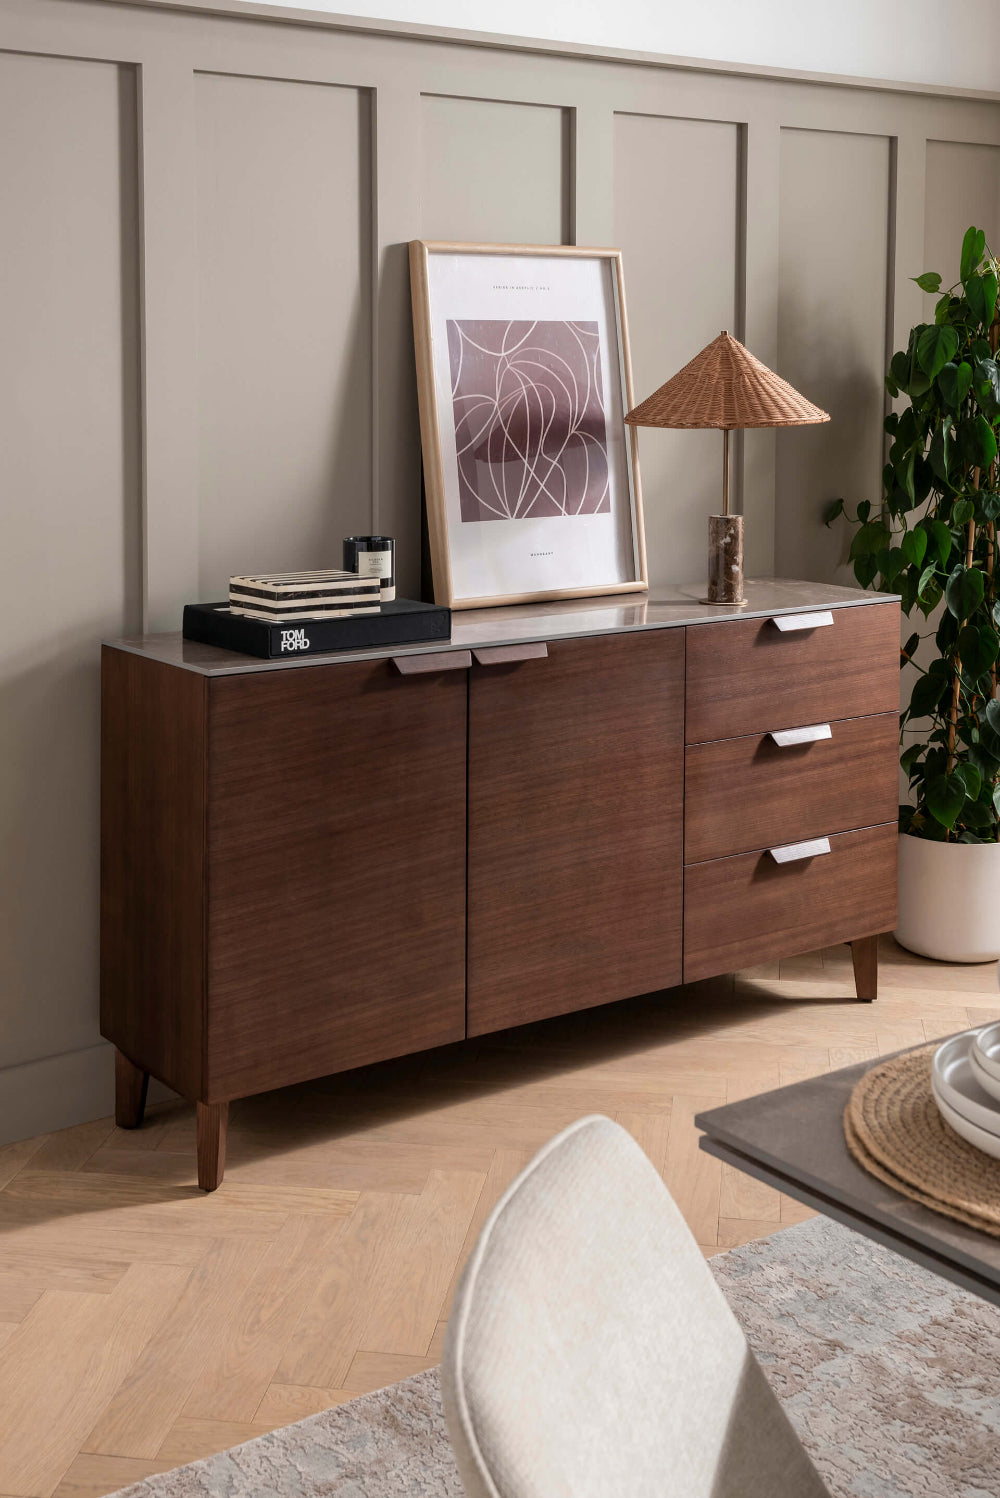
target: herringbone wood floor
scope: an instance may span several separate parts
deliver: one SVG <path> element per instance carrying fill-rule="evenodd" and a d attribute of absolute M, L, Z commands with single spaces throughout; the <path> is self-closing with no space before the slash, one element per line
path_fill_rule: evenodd
<path fill-rule="evenodd" d="M 995 968 L 928 964 L 884 943 L 881 1000 L 872 1006 L 854 1002 L 848 948 L 838 948 L 752 972 L 561 1019 L 235 1104 L 226 1181 L 214 1196 L 195 1189 L 193 1111 L 179 1103 L 154 1110 L 140 1132 L 118 1131 L 108 1119 L 0 1149 L 0 1498 L 85 1498 L 223 1448 L 414 1372 L 436 1361 L 455 1278 L 491 1204 L 536 1148 L 572 1119 L 596 1110 L 618 1118 L 639 1140 L 667 1182 L 706 1254 L 764 1235 L 808 1215 L 795 1203 L 699 1153 L 692 1121 L 696 1111 L 1000 1016 Z"/>

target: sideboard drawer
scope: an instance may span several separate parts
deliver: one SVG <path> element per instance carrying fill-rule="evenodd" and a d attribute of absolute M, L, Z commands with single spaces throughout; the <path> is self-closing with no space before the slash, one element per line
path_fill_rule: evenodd
<path fill-rule="evenodd" d="M 815 618 L 816 624 L 785 631 L 770 617 L 702 624 L 687 627 L 686 743 L 696 743 L 838 719 L 898 711 L 899 605 L 888 602 L 837 608 L 826 614 L 800 615 L 799 619 Z"/>
<path fill-rule="evenodd" d="M 896 762 L 898 719 L 895 712 L 810 726 L 817 733 L 829 735 L 802 742 L 778 743 L 770 733 L 687 746 L 686 757 L 685 863 L 690 864 L 826 834 L 891 822 L 896 816 L 898 793 Z"/>
<path fill-rule="evenodd" d="M 684 981 L 689 982 L 783 956 L 788 956 L 891 929 L 896 919 L 896 823 L 829 837 L 830 852 L 791 862 L 778 862 L 768 849 L 689 866 L 685 873 L 685 936 Z"/>

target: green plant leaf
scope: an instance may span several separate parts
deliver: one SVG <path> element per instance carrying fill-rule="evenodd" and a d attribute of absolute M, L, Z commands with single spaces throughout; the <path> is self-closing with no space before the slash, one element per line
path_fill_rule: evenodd
<path fill-rule="evenodd" d="M 991 324 L 997 296 L 997 277 L 991 271 L 979 276 L 973 276 L 966 286 L 966 298 L 977 322 L 987 328 Z"/>
<path fill-rule="evenodd" d="M 886 548 L 890 534 L 880 520 L 866 523 L 856 532 L 851 545 L 849 555 L 852 560 L 858 557 L 874 555 Z"/>
<path fill-rule="evenodd" d="M 975 568 L 967 568 L 960 563 L 951 573 L 945 588 L 945 596 L 948 608 L 954 617 L 961 620 L 967 619 L 983 601 L 985 587 L 984 574 Z"/>
<path fill-rule="evenodd" d="M 863 500 L 858 503 L 857 510 L 857 515 L 860 522 L 867 522 L 871 512 L 871 502 L 867 500 Z"/>
<path fill-rule="evenodd" d="M 900 765 L 905 774 L 910 777 L 915 766 L 919 760 L 924 748 L 922 744 L 917 743 L 908 747 L 900 757 Z"/>
<path fill-rule="evenodd" d="M 973 373 L 973 384 L 977 402 L 988 411 L 994 411 L 1000 402 L 1000 372 L 996 359 L 988 356 L 976 360 Z"/>
<path fill-rule="evenodd" d="M 900 351 L 894 354 L 890 363 L 890 377 L 897 386 L 904 390 L 908 383 L 910 371 L 910 358 L 906 352 Z"/>
<path fill-rule="evenodd" d="M 863 588 L 870 587 L 878 572 L 878 567 L 874 558 L 866 555 L 857 557 L 854 563 L 854 572 L 859 585 Z"/>
<path fill-rule="evenodd" d="M 966 298 L 976 323 L 983 324 L 986 320 L 985 312 L 986 302 L 986 296 L 982 277 L 973 275 L 969 280 L 965 287 Z"/>
<path fill-rule="evenodd" d="M 888 586 L 893 586 L 907 563 L 902 548 L 898 546 L 893 546 L 878 553 L 876 559 L 883 578 Z"/>
<path fill-rule="evenodd" d="M 840 516 L 844 513 L 844 499 L 841 497 L 830 502 L 826 510 L 824 517 L 824 523 L 828 527 Z"/>
<path fill-rule="evenodd" d="M 980 732 L 982 749 L 996 759 L 1000 759 L 1000 700 L 994 698 L 987 705 L 980 718 Z"/>
<path fill-rule="evenodd" d="M 908 663 L 918 648 L 920 639 L 919 634 L 915 632 L 911 634 L 901 649 L 901 665 Z"/>
<path fill-rule="evenodd" d="M 956 501 L 951 515 L 954 523 L 961 526 L 965 525 L 974 517 L 975 509 L 974 501 L 966 498 Z"/>
<path fill-rule="evenodd" d="M 940 290 L 941 282 L 942 278 L 940 274 L 935 272 L 925 272 L 918 276 L 910 278 L 926 293 L 935 294 Z"/>
<path fill-rule="evenodd" d="M 953 829 L 966 799 L 966 792 L 960 779 L 955 775 L 937 775 L 925 783 L 924 798 L 928 809 L 934 819 L 948 830 Z"/>
<path fill-rule="evenodd" d="M 976 799 L 969 799 L 965 804 L 960 815 L 960 819 L 964 825 L 982 830 L 992 827 L 993 821 L 992 809 Z"/>
<path fill-rule="evenodd" d="M 934 577 L 924 588 L 917 599 L 919 608 L 925 619 L 929 618 L 930 614 L 936 609 L 943 596 L 943 587 Z"/>
<path fill-rule="evenodd" d="M 963 283 L 967 282 L 981 261 L 985 247 L 985 232 L 972 226 L 965 233 L 962 246 L 960 266 L 960 277 Z"/>
<path fill-rule="evenodd" d="M 996 660 L 1000 646 L 1000 637 L 989 625 L 979 626 L 969 623 L 960 632 L 958 639 L 958 648 L 963 666 L 970 676 L 975 679 L 987 672 Z"/>
<path fill-rule="evenodd" d="M 959 335 L 953 327 L 946 325 L 928 327 L 920 336 L 917 343 L 916 352 L 918 364 L 930 380 L 935 379 L 945 364 L 953 359 L 959 348 Z"/>
<path fill-rule="evenodd" d="M 932 470 L 943 483 L 947 484 L 949 480 L 949 465 L 951 442 L 951 432 L 950 423 L 946 422 L 938 426 L 933 435 L 929 451 L 929 462 Z"/>
<path fill-rule="evenodd" d="M 901 545 L 902 554 L 908 564 L 919 568 L 923 562 L 928 546 L 928 536 L 926 531 L 922 529 L 914 529 L 906 532 L 902 538 Z"/>
<path fill-rule="evenodd" d="M 935 519 L 930 522 L 930 529 L 941 564 L 947 566 L 953 546 L 953 540 L 950 528 L 942 520 Z"/>
<path fill-rule="evenodd" d="M 985 315 L 982 321 L 988 325 L 992 322 L 995 310 L 1000 282 L 994 271 L 990 271 L 981 279 L 985 290 Z"/>
<path fill-rule="evenodd" d="M 980 799 L 989 802 L 994 799 L 994 787 L 1000 790 L 1000 785 L 996 785 L 997 761 L 978 745 L 969 749 L 969 756 L 971 761 L 975 762 L 980 771 L 983 778 L 983 788 L 980 793 Z"/>
<path fill-rule="evenodd" d="M 995 812 L 996 812 L 998 817 L 1000 817 L 1000 783 L 994 789 L 992 795 L 992 800 Z"/>
<path fill-rule="evenodd" d="M 972 384 L 973 374 L 972 367 L 966 360 L 956 364 L 950 360 L 942 368 L 937 378 L 938 388 L 947 405 L 957 412 L 968 394 Z"/>
<path fill-rule="evenodd" d="M 948 689 L 948 683 L 940 677 L 928 673 L 919 677 L 912 687 L 909 710 L 914 717 L 923 717 L 933 715 L 937 710 L 943 696 Z"/>
<path fill-rule="evenodd" d="M 987 469 L 997 456 L 997 438 L 990 423 L 984 415 L 980 413 L 976 418 L 976 430 L 979 443 L 980 459 L 980 466 Z"/>
<path fill-rule="evenodd" d="M 979 796 L 982 783 L 982 779 L 979 771 L 972 763 L 964 763 L 956 766 L 952 775 L 962 784 L 966 795 L 970 800 L 975 801 Z"/>

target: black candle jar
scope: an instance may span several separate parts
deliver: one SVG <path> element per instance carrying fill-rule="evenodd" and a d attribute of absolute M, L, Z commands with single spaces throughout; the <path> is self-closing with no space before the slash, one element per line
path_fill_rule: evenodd
<path fill-rule="evenodd" d="M 380 602 L 395 600 L 395 542 L 393 537 L 374 535 L 370 536 L 354 536 L 343 539 L 343 565 L 345 570 L 353 572 L 363 577 L 378 577 L 380 584 Z"/>

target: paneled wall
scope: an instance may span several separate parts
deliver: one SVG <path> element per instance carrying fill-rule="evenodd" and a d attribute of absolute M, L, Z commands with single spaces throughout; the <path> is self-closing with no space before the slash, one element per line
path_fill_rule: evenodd
<path fill-rule="evenodd" d="M 0 656 L 0 798 L 5 859 L 0 890 L 0 1140 L 96 1115 L 110 1103 L 110 1064 L 97 1032 L 98 640 L 127 631 L 177 628 L 184 601 L 220 595 L 231 570 L 337 561 L 343 534 L 374 526 L 397 535 L 403 590 L 419 579 L 420 479 L 406 249 L 411 237 L 624 246 L 637 397 L 648 394 L 725 326 L 834 415 L 828 429 L 749 433 L 739 442 L 736 486 L 747 516 L 750 570 L 835 576 L 842 544 L 819 523 L 827 499 L 874 496 L 881 464 L 882 364 L 924 304 L 908 277 L 925 268 L 952 269 L 961 232 L 973 218 L 1000 238 L 1000 106 L 997 101 L 606 58 L 536 45 L 480 44 L 261 11 L 87 0 L 0 0 L 0 296 L 0 448 L 9 605 Z M 652 583 L 698 578 L 707 516 L 719 495 L 722 441 L 713 433 L 645 431 L 640 435 Z"/>
<path fill-rule="evenodd" d="M 878 503 L 883 455 L 883 377 L 887 362 L 889 269 L 893 141 L 889 136 L 826 130 L 786 128 L 780 131 L 779 162 L 778 320 L 777 369 L 832 416 L 829 423 L 784 431 L 777 444 L 775 515 L 775 571 L 780 575 L 851 582 L 849 574 L 837 577 L 838 556 L 821 521 L 826 504 L 835 493 Z"/>

